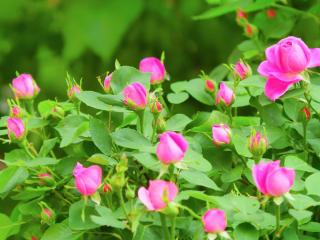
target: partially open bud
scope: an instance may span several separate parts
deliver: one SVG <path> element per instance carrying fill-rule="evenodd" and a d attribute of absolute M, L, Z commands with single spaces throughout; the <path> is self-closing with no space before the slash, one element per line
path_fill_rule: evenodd
<path fill-rule="evenodd" d="M 39 185 L 52 185 L 54 184 L 54 180 L 51 174 L 47 173 L 41 173 L 37 175 L 39 179 Z"/>
<path fill-rule="evenodd" d="M 153 84 L 158 84 L 164 81 L 165 76 L 166 72 L 164 64 L 161 61 L 161 60 L 154 57 L 146 57 L 140 61 L 139 68 L 140 71 L 142 72 L 151 73 L 150 79 L 150 83 Z"/>
<path fill-rule="evenodd" d="M 19 106 L 12 106 L 10 110 L 10 115 L 11 117 L 20 118 L 22 114 L 21 115 L 21 110 Z"/>
<path fill-rule="evenodd" d="M 239 60 L 234 66 L 234 75 L 242 80 L 246 79 L 247 77 L 251 76 L 252 73 L 250 65 L 246 63 L 243 60 Z"/>
<path fill-rule="evenodd" d="M 43 224 L 47 224 L 49 225 L 54 224 L 55 220 L 55 215 L 54 211 L 50 208 L 48 207 L 46 207 L 42 209 L 41 216 L 41 223 Z"/>
<path fill-rule="evenodd" d="M 271 9 L 267 9 L 266 12 L 267 17 L 271 19 L 275 17 L 276 17 L 277 13 L 275 9 L 269 8 Z"/>
<path fill-rule="evenodd" d="M 233 90 L 228 87 L 224 82 L 221 82 L 220 85 L 219 89 L 216 95 L 216 105 L 220 105 L 223 107 L 227 107 L 231 106 L 234 101 L 235 97 Z"/>
<path fill-rule="evenodd" d="M 161 113 L 161 112 L 163 108 L 161 103 L 156 99 L 152 104 L 151 103 L 150 109 L 153 114 L 157 114 Z"/>
<path fill-rule="evenodd" d="M 230 144 L 231 142 L 231 131 L 230 127 L 226 124 L 216 124 L 212 126 L 212 135 L 213 143 L 218 146 Z"/>
<path fill-rule="evenodd" d="M 213 94 L 215 93 L 215 84 L 213 80 L 208 79 L 206 80 L 205 81 L 205 88 L 208 93 Z"/>
<path fill-rule="evenodd" d="M 130 108 L 134 110 L 144 110 L 147 104 L 147 93 L 148 95 L 146 88 L 139 82 L 135 82 L 131 84 L 126 86 L 123 91 L 124 100 L 124 104 L 128 106 Z"/>
<path fill-rule="evenodd" d="M 248 16 L 247 15 L 243 10 L 239 9 L 238 9 L 236 13 L 236 20 L 237 24 L 241 26 L 245 25 L 245 23 L 247 23 Z"/>
<path fill-rule="evenodd" d="M 20 140 L 25 136 L 26 129 L 25 128 L 24 122 L 19 118 L 10 117 L 9 119 L 8 117 L 7 124 L 8 136 L 11 141 Z"/>
<path fill-rule="evenodd" d="M 79 85 L 75 85 L 71 86 L 68 90 L 68 96 L 70 100 L 75 100 L 75 94 L 77 94 L 81 92 L 81 89 Z"/>
<path fill-rule="evenodd" d="M 259 132 L 253 132 L 249 140 L 249 149 L 252 154 L 255 158 L 261 158 L 266 151 L 268 147 L 268 141 L 266 136 L 264 136 Z"/>
<path fill-rule="evenodd" d="M 26 74 L 24 73 L 22 74 L 21 74 L 12 81 L 12 88 L 14 92 L 16 97 L 19 99 L 31 99 L 35 97 L 40 91 L 40 89 L 30 74 Z"/>
<path fill-rule="evenodd" d="M 108 93 L 110 92 L 111 88 L 110 84 L 112 79 L 112 73 L 108 75 L 107 75 L 104 80 L 103 87 L 105 92 Z"/>

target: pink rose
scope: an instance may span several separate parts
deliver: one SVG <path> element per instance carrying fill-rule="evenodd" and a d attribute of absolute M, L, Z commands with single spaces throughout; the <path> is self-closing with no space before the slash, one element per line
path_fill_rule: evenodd
<path fill-rule="evenodd" d="M 147 190 L 145 187 L 140 187 L 138 191 L 138 197 L 141 202 L 145 205 L 148 210 L 153 211 L 157 211 L 161 210 L 166 207 L 169 202 L 173 201 L 176 196 L 178 192 L 178 188 L 177 187 L 173 182 L 169 182 L 162 180 L 153 180 L 149 181 L 149 186 Z"/>
<path fill-rule="evenodd" d="M 313 67 L 320 66 L 320 48 L 316 48 L 312 49 L 307 46 L 300 38 L 292 37 L 292 36 L 281 40 L 276 44 L 266 49 L 266 60 L 261 63 L 258 68 L 258 72 L 263 76 L 267 77 L 267 82 L 265 86 L 265 94 L 270 100 L 274 101 L 285 93 L 291 85 L 298 82 L 303 79 L 301 73 L 307 69 Z"/>
<path fill-rule="evenodd" d="M 226 229 L 227 225 L 227 221 L 226 216 L 224 211 L 219 209 L 211 209 L 207 211 L 206 211 L 202 218 L 202 221 L 204 225 L 205 232 L 210 233 L 218 233 L 222 232 Z"/>
<path fill-rule="evenodd" d="M 216 96 L 216 103 L 217 105 L 222 104 L 224 106 L 230 106 L 233 102 L 235 98 L 235 96 L 233 90 L 228 87 L 224 82 L 221 82 L 219 88 L 218 92 Z"/>
<path fill-rule="evenodd" d="M 231 142 L 231 131 L 230 127 L 226 124 L 216 124 L 212 126 L 212 133 L 213 143 L 218 146 L 228 144 Z"/>
<path fill-rule="evenodd" d="M 40 89 L 30 74 L 26 74 L 25 73 L 21 74 L 12 81 L 12 88 L 17 98 L 22 99 L 31 99 L 37 95 L 40 91 Z"/>
<path fill-rule="evenodd" d="M 147 104 L 147 91 L 144 86 L 140 83 L 139 82 L 135 82 L 125 87 L 123 92 L 124 98 L 124 103 L 131 108 L 135 110 L 140 110 L 145 108 Z"/>
<path fill-rule="evenodd" d="M 81 194 L 86 196 L 94 194 L 100 186 L 102 178 L 102 168 L 96 165 L 93 165 L 87 168 L 84 167 L 78 162 L 76 166 L 73 171 L 73 175 L 75 179 L 75 184 L 77 189 Z"/>
<path fill-rule="evenodd" d="M 188 143 L 182 135 L 174 132 L 168 131 L 160 135 L 160 141 L 157 147 L 156 154 L 160 161 L 164 164 L 169 164 L 177 162 L 182 160 L 183 159 L 188 148 Z"/>
<path fill-rule="evenodd" d="M 164 64 L 158 59 L 154 57 L 149 57 L 145 58 L 140 61 L 139 68 L 140 71 L 143 72 L 151 73 L 150 82 L 152 84 L 157 84 L 163 82 L 165 75 L 166 72 Z"/>
<path fill-rule="evenodd" d="M 20 118 L 10 117 L 7 121 L 7 125 L 8 135 L 9 139 L 14 140 L 20 140 L 24 137 L 25 133 L 25 126 L 23 122 Z"/>
<path fill-rule="evenodd" d="M 295 171 L 290 168 L 280 167 L 280 162 L 279 160 L 273 161 L 265 163 L 263 161 L 258 164 L 254 165 L 252 171 L 253 178 L 256 185 L 260 192 L 261 192 L 265 195 L 272 196 L 276 197 L 281 196 L 289 191 L 293 185 L 295 178 Z"/>
<path fill-rule="evenodd" d="M 71 87 L 68 92 L 68 96 L 70 99 L 74 99 L 76 93 L 77 94 L 81 92 L 81 90 L 80 86 L 76 85 L 75 85 L 71 86 Z"/>

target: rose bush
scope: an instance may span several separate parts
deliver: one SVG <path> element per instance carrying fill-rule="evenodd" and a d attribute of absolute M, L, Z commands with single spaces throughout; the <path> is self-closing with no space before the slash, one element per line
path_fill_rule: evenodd
<path fill-rule="evenodd" d="M 176 81 L 170 84 L 170 91 L 165 93 L 162 85 L 169 78 L 164 61 L 153 57 L 143 58 L 138 69 L 116 63 L 116 68 L 101 81 L 101 93 L 82 88 L 81 82 L 67 76 L 67 101 L 55 100 L 35 101 L 40 89 L 30 74 L 18 74 L 12 83 L 14 97 L 8 100 L 10 114 L 0 119 L 2 141 L 11 145 L 12 149 L 4 154 L 3 168 L 0 172 L 0 196 L 8 211 L 0 214 L 0 239 L 64 240 L 77 239 L 166 239 L 237 239 L 241 240 L 270 239 L 292 240 L 297 239 L 314 240 L 320 237 L 319 209 L 320 201 L 320 163 L 319 80 L 316 72 L 307 69 L 318 66 L 318 48 L 311 49 L 299 38 L 291 36 L 264 46 L 259 45 L 259 28 L 250 23 L 248 14 L 242 10 L 237 13 L 236 21 L 245 29 L 245 34 L 250 37 L 248 45 L 256 47 L 253 55 L 246 50 L 243 54 L 246 61 L 238 58 L 232 64 L 215 68 L 209 75 L 203 74 L 199 77 L 186 81 Z M 267 9 L 267 17 L 276 20 L 279 13 L 272 9 Z M 202 104 L 201 108 L 192 108 L 193 100 Z"/>

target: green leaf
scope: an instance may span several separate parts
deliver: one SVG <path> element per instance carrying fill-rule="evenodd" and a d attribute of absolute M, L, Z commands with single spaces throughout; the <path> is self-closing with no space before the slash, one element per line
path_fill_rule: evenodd
<path fill-rule="evenodd" d="M 65 221 L 64 222 L 52 225 L 45 231 L 41 239 L 42 240 L 75 240 L 79 238 L 83 233 L 81 233 L 73 232 L 68 225 L 68 223 L 69 222 Z"/>
<path fill-rule="evenodd" d="M 185 90 L 194 98 L 198 101 L 202 103 L 207 105 L 212 106 L 214 105 L 214 98 L 209 94 L 205 91 L 205 81 L 202 79 L 198 78 L 196 79 L 190 80 L 187 84 Z"/>
<path fill-rule="evenodd" d="M 179 104 L 185 102 L 189 97 L 189 95 L 185 92 L 181 92 L 177 93 L 169 93 L 167 96 L 168 101 L 173 104 Z"/>
<path fill-rule="evenodd" d="M 298 157 L 299 156 L 293 155 L 289 155 L 285 157 L 285 164 L 283 164 L 287 167 L 293 168 L 293 169 L 307 172 L 311 172 L 313 173 L 318 171 L 318 170 L 312 167 L 307 163 L 303 160 Z"/>
<path fill-rule="evenodd" d="M 150 74 L 148 73 L 143 73 L 136 69 L 132 67 L 128 66 L 121 66 L 120 68 L 113 72 L 112 76 L 111 87 L 113 91 L 116 95 L 122 93 L 123 89 L 128 85 L 134 82 L 139 82 L 145 86 L 148 91 L 150 87 Z"/>
<path fill-rule="evenodd" d="M 49 122 L 47 120 L 40 118 L 32 117 L 34 118 L 29 118 L 27 124 L 28 131 L 29 130 L 35 129 L 39 128 L 42 128 L 46 126 Z"/>
<path fill-rule="evenodd" d="M 109 131 L 104 123 L 100 120 L 95 118 L 91 118 L 89 122 L 89 129 L 92 139 L 93 142 L 97 147 L 100 151 L 106 155 L 109 155 L 111 151 L 112 147 L 112 140 L 110 136 Z"/>
<path fill-rule="evenodd" d="M 176 114 L 169 119 L 168 118 L 167 125 L 167 130 L 174 131 L 183 131 L 187 124 L 188 124 L 192 121 L 189 117 L 183 114 Z"/>
<path fill-rule="evenodd" d="M 320 205 L 320 202 L 315 201 L 314 199 L 306 195 L 302 194 L 291 194 L 293 199 L 288 199 L 288 200 L 293 207 L 298 210 L 303 210 L 313 206 L 317 206 Z"/>
<path fill-rule="evenodd" d="M 108 96 L 98 93 L 90 91 L 82 91 L 76 95 L 77 98 L 86 105 L 95 109 L 106 111 L 121 112 L 130 112 L 130 110 L 127 110 L 124 106 L 120 98 L 121 97 L 113 96 Z M 110 102 L 111 103 L 113 104 L 111 106 Z"/>
<path fill-rule="evenodd" d="M 242 156 L 249 157 L 249 158 L 253 156 L 252 155 L 249 150 L 248 145 L 248 138 L 242 135 L 234 133 L 232 137 L 232 143 L 233 143 L 238 154 Z"/>
<path fill-rule="evenodd" d="M 106 226 L 123 229 L 125 226 L 124 222 L 118 220 L 111 210 L 111 209 L 108 208 L 103 206 L 97 206 L 96 209 L 100 216 L 93 215 L 91 216 L 91 220 L 95 223 L 102 226 Z"/>
<path fill-rule="evenodd" d="M 187 151 L 183 161 L 187 166 L 189 168 L 203 172 L 207 172 L 211 170 L 212 168 L 211 163 L 202 156 L 202 154 L 189 148 Z"/>
<path fill-rule="evenodd" d="M 249 77 L 242 81 L 240 81 L 239 86 L 246 87 L 247 87 L 264 88 L 266 81 L 262 76 L 258 75 L 253 75 Z"/>
<path fill-rule="evenodd" d="M 232 121 L 233 121 L 232 126 L 238 128 L 238 127 L 249 126 L 259 126 L 260 124 L 260 118 L 258 117 L 242 116 L 235 116 Z"/>
<path fill-rule="evenodd" d="M 73 230 L 84 230 L 93 229 L 99 227 L 99 225 L 98 225 L 92 221 L 90 216 L 96 214 L 96 213 L 95 209 L 87 204 L 86 203 L 85 210 L 85 217 L 83 222 L 82 215 L 82 211 L 84 203 L 85 204 L 83 200 L 82 200 L 72 204 L 69 209 L 69 227 Z"/>
<path fill-rule="evenodd" d="M 301 210 L 289 209 L 289 214 L 295 218 L 299 224 L 300 225 L 305 223 L 309 221 L 310 221 L 311 218 L 313 213 L 310 211 L 305 210 Z"/>
<path fill-rule="evenodd" d="M 201 172 L 192 170 L 188 170 L 186 171 L 182 171 L 180 175 L 180 177 L 181 177 L 190 183 L 194 185 L 203 186 L 217 191 L 221 190 L 212 179 L 211 179 L 205 174 Z"/>
<path fill-rule="evenodd" d="M 0 213 L 0 240 L 6 240 L 8 235 L 9 235 L 10 230 L 14 227 L 14 224 L 13 224 L 8 216 L 4 214 Z"/>
<path fill-rule="evenodd" d="M 255 227 L 248 223 L 242 223 L 235 228 L 234 233 L 235 240 L 258 240 L 259 238 L 259 233 Z"/>
<path fill-rule="evenodd" d="M 45 101 L 41 101 L 38 105 L 38 110 L 41 116 L 46 118 L 47 117 L 51 115 L 54 109 L 58 104 L 56 101 L 48 100 L 43 100 Z"/>
<path fill-rule="evenodd" d="M 1 197 L 5 196 L 8 192 L 12 190 L 15 186 L 22 183 L 27 179 L 28 175 L 28 173 L 24 168 L 20 167 L 9 167 L 0 171 L 0 191 Z"/>
<path fill-rule="evenodd" d="M 60 147 L 65 147 L 73 143 L 77 143 L 83 141 L 82 137 L 86 136 L 87 133 L 89 129 L 89 123 L 85 117 L 84 116 L 76 115 L 69 115 L 59 122 L 59 123 L 55 128 L 59 133 L 62 139 L 60 145 Z"/>
<path fill-rule="evenodd" d="M 318 172 L 311 175 L 305 180 L 305 184 L 307 191 L 309 195 L 315 195 L 320 196 L 320 190 L 319 186 L 320 180 L 320 172 Z"/>
<path fill-rule="evenodd" d="M 299 119 L 299 115 L 300 115 L 302 111 L 301 112 L 302 108 L 306 105 L 304 103 L 295 99 L 289 98 L 291 99 L 285 99 L 284 102 L 283 107 L 284 105 L 284 110 L 288 117 L 294 121 L 298 121 Z"/>
<path fill-rule="evenodd" d="M 124 129 L 119 129 L 111 134 L 113 141 L 118 145 L 126 148 L 142 150 L 149 152 L 153 152 L 153 147 L 150 141 L 142 135 L 135 130 L 128 128 L 122 128 Z"/>
<path fill-rule="evenodd" d="M 89 162 L 95 163 L 96 164 L 108 166 L 109 165 L 114 165 L 118 162 L 115 159 L 108 157 L 102 154 L 96 154 L 92 155 L 89 159 L 86 160 Z"/>
<path fill-rule="evenodd" d="M 47 156 L 54 147 L 58 141 L 58 138 L 51 138 L 53 139 L 48 139 L 44 140 L 44 141 L 39 152 L 39 157 L 43 157 Z"/>
<path fill-rule="evenodd" d="M 299 226 L 299 230 L 304 231 L 311 232 L 315 232 L 319 233 L 320 231 L 320 223 L 316 222 L 310 222 L 306 224 L 305 225 Z"/>
<path fill-rule="evenodd" d="M 229 117 L 224 114 L 218 111 L 212 111 L 211 113 L 205 112 L 198 112 L 195 118 L 187 127 L 188 128 L 192 128 L 188 130 L 190 131 L 195 132 L 210 132 L 212 131 L 212 127 L 214 124 L 227 123 L 229 122 Z"/>
<path fill-rule="evenodd" d="M 146 168 L 154 171 L 159 172 L 161 167 L 160 161 L 153 155 L 149 153 L 136 153 L 132 154 L 134 158 Z"/>
<path fill-rule="evenodd" d="M 179 81 L 172 83 L 170 86 L 170 87 L 172 90 L 173 91 L 176 93 L 178 93 L 186 90 L 186 88 L 188 81 Z"/>

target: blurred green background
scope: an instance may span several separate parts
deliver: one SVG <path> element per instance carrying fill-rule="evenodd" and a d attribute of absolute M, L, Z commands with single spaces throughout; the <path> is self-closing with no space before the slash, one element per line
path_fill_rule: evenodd
<path fill-rule="evenodd" d="M 166 51 L 165 65 L 173 80 L 189 79 L 198 74 L 201 69 L 209 71 L 216 65 L 225 61 L 237 43 L 243 39 L 242 31 L 235 23 L 233 14 L 219 18 L 202 21 L 194 21 L 191 17 L 208 9 L 208 3 L 204 0 L 70 0 L 66 1 L 58 0 L 0 0 L 0 75 L 1 95 L 2 101 L 11 94 L 6 84 L 10 83 L 16 71 L 31 73 L 41 88 L 40 98 L 57 96 L 61 99 L 65 98 L 66 90 L 65 76 L 67 71 L 77 79 L 83 77 L 83 88 L 88 89 L 100 89 L 96 77 L 104 75 L 106 71 L 113 71 L 115 59 L 119 60 L 122 65 L 138 66 L 140 59 L 147 56 L 155 56 L 160 57 L 162 51 Z M 4 103 L 1 109 L 3 114 L 5 110 Z"/>
<path fill-rule="evenodd" d="M 57 97 L 61 100 L 65 98 L 66 92 L 66 84 L 65 79 L 67 71 L 77 79 L 83 78 L 83 89 L 99 90 L 99 85 L 96 76 L 104 76 L 106 71 L 113 71 L 115 59 L 119 60 L 122 65 L 138 66 L 140 59 L 147 56 L 155 56 L 160 57 L 162 50 L 166 53 L 165 65 L 173 81 L 194 78 L 202 70 L 209 72 L 217 65 L 226 61 L 237 45 L 246 39 L 241 28 L 235 22 L 235 12 L 216 18 L 198 21 L 191 18 L 211 8 L 210 4 L 220 2 L 215 0 L 64 0 L 0 0 L 0 114 L 6 112 L 5 99 L 10 96 L 11 92 L 8 86 L 17 71 L 31 73 L 41 88 L 40 99 Z M 292 20 L 293 33 L 298 36 L 302 36 L 306 42 L 313 46 L 318 44 L 320 39 L 319 26 L 311 17 L 299 16 L 298 21 Z M 314 13 L 319 14 L 320 5 L 319 0 L 296 0 L 287 2 L 296 8 L 303 10 L 308 10 L 312 7 Z M 245 2 L 250 0 L 221 0 L 221 2 Z"/>

